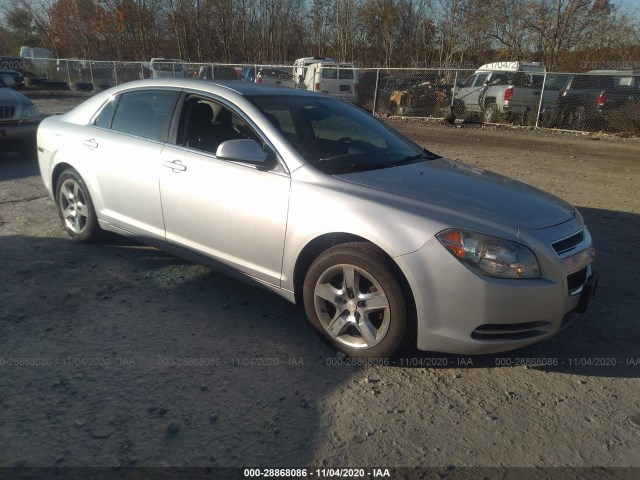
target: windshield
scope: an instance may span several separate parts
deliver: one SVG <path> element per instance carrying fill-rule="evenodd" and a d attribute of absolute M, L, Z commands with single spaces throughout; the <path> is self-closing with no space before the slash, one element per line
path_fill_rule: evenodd
<path fill-rule="evenodd" d="M 439 157 L 402 136 L 362 110 L 337 99 L 322 97 L 279 95 L 275 96 L 259 95 L 253 95 L 246 97 L 258 107 L 306 160 L 324 173 L 335 174 L 392 167 L 405 163 L 422 161 Z"/>

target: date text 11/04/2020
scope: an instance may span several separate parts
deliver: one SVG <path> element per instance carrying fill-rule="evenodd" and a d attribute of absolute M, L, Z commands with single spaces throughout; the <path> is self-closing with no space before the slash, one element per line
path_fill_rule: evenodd
<path fill-rule="evenodd" d="M 294 478 L 309 478 L 307 477 L 327 478 L 390 478 L 391 474 L 390 469 L 386 468 L 317 468 L 313 469 L 301 468 L 268 468 L 264 469 L 254 468 L 246 468 L 243 472 L 244 478 L 277 478 L 281 477 Z"/>

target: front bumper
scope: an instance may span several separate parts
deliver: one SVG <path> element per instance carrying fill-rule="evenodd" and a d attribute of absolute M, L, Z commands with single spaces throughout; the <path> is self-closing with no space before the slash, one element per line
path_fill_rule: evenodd
<path fill-rule="evenodd" d="M 434 237 L 419 251 L 395 259 L 405 273 L 414 293 L 418 320 L 417 331 L 417 348 L 421 350 L 460 354 L 474 354 L 495 353 L 520 348 L 552 337 L 574 320 L 578 314 L 584 312 L 596 289 L 598 276 L 591 268 L 592 256 L 584 254 L 592 249 L 588 237 L 588 249 L 582 249 L 571 257 L 562 259 L 551 250 L 543 255 L 536 249 L 543 277 L 535 279 L 510 280 L 483 276 L 461 263 L 444 249 Z M 580 276 L 579 285 L 572 284 L 576 275 Z"/>
<path fill-rule="evenodd" d="M 39 123 L 40 122 L 16 123 L 4 123 L 0 122 L 0 142 L 8 141 L 34 139 L 35 140 Z"/>

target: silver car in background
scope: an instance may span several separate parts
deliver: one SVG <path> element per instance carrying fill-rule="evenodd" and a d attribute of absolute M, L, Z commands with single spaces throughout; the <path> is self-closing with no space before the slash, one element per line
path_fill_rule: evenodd
<path fill-rule="evenodd" d="M 324 338 L 347 355 L 358 357 L 386 357 L 398 354 L 408 344 L 423 350 L 467 354 L 495 352 L 518 348 L 553 336 L 586 309 L 597 283 L 591 237 L 578 211 L 563 201 L 528 185 L 430 153 L 358 108 L 328 96 L 302 90 L 210 81 L 161 79 L 126 83 L 97 95 L 66 114 L 45 119 L 38 130 L 39 171 L 70 236 L 79 241 L 93 241 L 102 229 L 117 232 L 264 286 L 303 307 L 311 323 Z"/>

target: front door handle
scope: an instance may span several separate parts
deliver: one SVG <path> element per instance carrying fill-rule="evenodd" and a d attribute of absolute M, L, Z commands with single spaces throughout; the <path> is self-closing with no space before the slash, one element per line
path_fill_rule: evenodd
<path fill-rule="evenodd" d="M 95 139 L 84 140 L 83 144 L 88 147 L 92 150 L 98 148 L 99 145 L 98 144 L 95 140 Z"/>
<path fill-rule="evenodd" d="M 175 159 L 177 160 L 170 161 L 166 161 L 164 164 L 165 167 L 172 169 L 173 173 L 178 173 L 183 172 L 187 170 L 187 167 L 183 164 L 181 160 Z"/>

